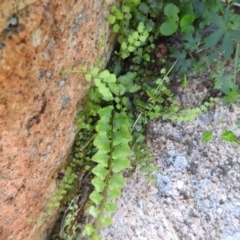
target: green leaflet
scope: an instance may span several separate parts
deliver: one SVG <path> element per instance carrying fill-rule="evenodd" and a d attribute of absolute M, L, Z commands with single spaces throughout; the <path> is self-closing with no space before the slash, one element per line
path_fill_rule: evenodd
<path fill-rule="evenodd" d="M 93 191 L 90 195 L 90 199 L 97 205 L 99 205 L 103 198 L 103 197 L 99 192 L 95 191 Z"/>
<path fill-rule="evenodd" d="M 92 240 L 103 240 L 101 236 L 97 236 L 95 237 L 96 236 L 92 237 Z"/>
<path fill-rule="evenodd" d="M 92 158 L 93 161 L 98 163 L 105 167 L 109 166 L 108 165 L 109 155 L 104 152 L 105 151 L 99 150 L 97 152 Z"/>
<path fill-rule="evenodd" d="M 162 35 L 169 36 L 173 34 L 178 28 L 179 15 L 178 17 L 179 10 L 177 6 L 171 3 L 170 3 L 166 5 L 164 9 L 164 13 L 166 17 L 165 20 L 166 21 L 162 23 L 160 27 L 160 31 Z"/>
<path fill-rule="evenodd" d="M 107 174 L 108 174 L 108 170 L 106 168 L 105 169 L 103 165 L 99 164 L 93 168 L 92 171 L 92 172 L 102 180 L 104 180 Z"/>
<path fill-rule="evenodd" d="M 95 230 L 93 226 L 91 226 L 93 225 L 89 223 L 87 224 L 86 225 L 84 230 L 84 234 L 88 236 L 92 235 L 92 234 L 94 231 Z"/>
<path fill-rule="evenodd" d="M 128 72 L 128 73 L 119 77 L 118 80 L 126 89 L 127 91 L 133 86 L 133 82 L 137 75 L 136 72 Z"/>
<path fill-rule="evenodd" d="M 101 178 L 95 176 L 92 180 L 91 182 L 95 188 L 97 190 L 95 191 L 101 192 L 102 192 L 102 191 L 105 186 L 105 184 Z"/>
<path fill-rule="evenodd" d="M 98 113 L 100 117 L 104 117 L 105 116 L 110 118 L 112 114 L 113 106 L 111 105 L 100 109 L 99 109 Z"/>
<path fill-rule="evenodd" d="M 110 200 L 118 198 L 121 196 L 121 192 L 119 188 L 110 188 L 108 191 L 108 197 Z"/>
<path fill-rule="evenodd" d="M 114 213 L 116 210 L 116 204 L 113 202 L 107 202 L 105 205 L 106 212 L 109 213 Z"/>
<path fill-rule="evenodd" d="M 98 218 L 97 217 L 100 211 L 98 210 L 100 209 L 95 208 L 97 207 L 91 206 L 89 209 L 89 214 L 93 216 L 94 218 Z"/>
<path fill-rule="evenodd" d="M 99 132 L 96 137 L 93 143 L 98 149 L 103 151 L 104 153 L 108 153 L 110 150 L 110 141 L 108 137 L 106 132 Z"/>
<path fill-rule="evenodd" d="M 102 97 L 105 101 L 108 101 L 113 100 L 113 96 L 111 91 L 110 90 L 106 85 L 105 83 L 102 83 L 100 79 L 96 78 L 94 80 L 95 84 L 98 88 L 99 93 L 101 93 Z"/>
<path fill-rule="evenodd" d="M 112 218 L 109 216 L 102 218 L 101 221 L 103 227 L 106 227 L 112 224 Z"/>
<path fill-rule="evenodd" d="M 124 182 L 123 175 L 121 174 L 117 174 L 112 176 L 111 176 L 109 184 L 111 188 L 120 188 L 124 187 Z"/>
<path fill-rule="evenodd" d="M 130 161 L 126 158 L 122 157 L 121 159 L 119 158 L 114 159 L 112 171 L 116 173 L 117 173 L 123 170 L 131 167 Z"/>
<path fill-rule="evenodd" d="M 110 123 L 110 118 L 106 116 L 102 116 L 100 120 L 98 122 L 96 126 L 96 131 L 99 132 L 109 132 L 111 128 Z"/>
<path fill-rule="evenodd" d="M 121 125 L 118 131 L 117 129 L 116 133 L 115 131 L 113 135 L 113 139 L 112 143 L 114 147 L 115 146 L 123 142 L 127 143 L 132 140 L 132 136 L 129 131 L 126 125 L 122 125 L 122 127 Z"/>
<path fill-rule="evenodd" d="M 120 112 L 122 113 L 117 113 L 114 115 L 113 122 L 113 130 L 114 132 L 118 130 L 121 126 L 125 125 L 125 126 L 129 127 L 129 119 L 125 112 Z"/>
<path fill-rule="evenodd" d="M 126 142 L 121 142 L 121 143 L 114 147 L 113 154 L 112 152 L 112 157 L 114 160 L 117 159 L 122 159 L 130 155 L 131 155 L 132 152 L 130 148 Z"/>

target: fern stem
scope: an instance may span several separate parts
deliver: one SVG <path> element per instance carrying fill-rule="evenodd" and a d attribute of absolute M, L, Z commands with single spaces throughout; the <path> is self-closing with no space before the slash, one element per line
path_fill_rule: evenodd
<path fill-rule="evenodd" d="M 238 57 L 238 53 L 239 43 L 237 43 L 236 49 L 235 60 L 234 73 L 234 77 L 233 80 L 235 86 L 236 83 L 236 77 L 237 71 Z"/>
<path fill-rule="evenodd" d="M 106 177 L 104 189 L 102 193 L 103 198 L 100 204 L 99 209 L 100 211 L 97 217 L 96 221 L 95 230 L 92 235 L 91 238 L 91 239 L 95 239 L 98 233 L 101 226 L 101 222 L 105 207 L 105 204 L 107 200 L 107 191 L 109 187 L 109 184 L 110 178 L 112 174 L 113 158 L 112 159 L 113 147 L 113 140 L 112 142 L 113 136 L 113 123 L 114 113 L 112 113 L 111 122 L 111 132 L 110 137 L 111 141 L 110 146 L 110 153 L 108 165 L 108 173 Z"/>

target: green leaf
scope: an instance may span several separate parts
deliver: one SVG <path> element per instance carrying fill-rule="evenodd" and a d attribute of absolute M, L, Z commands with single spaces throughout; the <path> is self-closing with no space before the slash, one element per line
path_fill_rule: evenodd
<path fill-rule="evenodd" d="M 143 57 L 144 60 L 149 62 L 150 60 L 150 55 L 148 54 L 144 54 Z"/>
<path fill-rule="evenodd" d="M 233 53 L 233 45 L 232 40 L 231 33 L 230 31 L 226 31 L 224 35 L 222 43 L 221 50 L 225 52 L 225 58 L 228 59 L 230 58 L 232 53 Z"/>
<path fill-rule="evenodd" d="M 224 96 L 222 100 L 224 104 L 231 103 L 233 103 L 240 100 L 240 93 L 238 91 L 238 87 L 239 86 L 235 85 L 231 88 L 223 88 L 222 91 L 227 95 L 225 96 Z"/>
<path fill-rule="evenodd" d="M 93 168 L 92 171 L 94 174 L 102 180 L 104 180 L 107 174 L 108 174 L 108 170 L 104 168 L 105 167 L 100 164 L 99 164 Z"/>
<path fill-rule="evenodd" d="M 129 127 L 129 121 L 128 117 L 125 112 L 120 112 L 122 113 L 117 113 L 114 115 L 113 122 L 113 130 L 114 132 L 118 130 L 122 125 L 124 125 L 128 127 Z"/>
<path fill-rule="evenodd" d="M 112 188 L 119 188 L 117 189 L 124 187 L 124 182 L 123 175 L 121 173 L 111 176 L 109 183 L 109 186 Z"/>
<path fill-rule="evenodd" d="M 137 99 L 136 102 L 140 107 L 145 108 L 149 105 L 148 104 L 143 102 L 139 99 Z"/>
<path fill-rule="evenodd" d="M 203 131 L 203 136 L 202 141 L 204 142 L 208 142 L 212 140 L 212 132 L 210 131 L 205 131 L 204 133 Z"/>
<path fill-rule="evenodd" d="M 164 101 L 164 99 L 162 97 L 158 96 L 155 95 L 148 90 L 146 92 L 149 97 L 155 101 L 160 102 L 158 103 L 163 103 Z"/>
<path fill-rule="evenodd" d="M 109 15 L 108 20 L 110 24 L 114 24 L 116 20 L 116 17 L 113 15 Z"/>
<path fill-rule="evenodd" d="M 101 236 L 96 236 L 95 238 L 95 236 L 90 239 L 95 240 L 103 240 Z"/>
<path fill-rule="evenodd" d="M 215 25 L 219 28 L 221 28 L 225 29 L 226 25 L 226 24 L 222 18 L 216 13 L 212 11 L 210 14 L 211 18 L 211 20 L 214 24 Z M 225 12 L 226 14 L 226 11 Z"/>
<path fill-rule="evenodd" d="M 95 176 L 92 180 L 91 182 L 95 188 L 97 190 L 95 191 L 102 192 L 103 188 L 105 187 L 105 183 L 98 177 Z"/>
<path fill-rule="evenodd" d="M 186 26 L 191 24 L 195 19 L 194 15 L 190 14 L 186 14 L 185 17 L 184 15 L 180 21 L 180 27 L 182 28 Z"/>
<path fill-rule="evenodd" d="M 166 5 L 164 9 L 164 14 L 167 16 L 175 16 L 179 13 L 179 9 L 178 8 L 175 4 L 170 3 Z"/>
<path fill-rule="evenodd" d="M 112 213 L 116 212 L 116 206 L 115 202 L 107 202 L 105 205 L 105 211 L 108 213 Z"/>
<path fill-rule="evenodd" d="M 121 45 L 122 50 L 126 50 L 127 48 L 127 46 L 126 42 L 123 42 Z"/>
<path fill-rule="evenodd" d="M 99 213 L 101 211 L 96 208 L 97 207 L 92 206 L 89 208 L 89 214 L 93 216 L 94 218 L 98 218 L 97 217 Z"/>
<path fill-rule="evenodd" d="M 115 12 L 114 16 L 115 15 L 118 20 L 124 19 L 123 18 L 123 14 L 119 9 Z"/>
<path fill-rule="evenodd" d="M 85 74 L 85 77 L 86 81 L 90 82 L 91 80 L 91 74 Z"/>
<path fill-rule="evenodd" d="M 94 79 L 95 84 L 98 88 L 99 93 L 101 93 L 103 99 L 107 101 L 113 100 L 113 96 L 111 92 L 108 87 L 97 78 Z"/>
<path fill-rule="evenodd" d="M 107 133 L 109 132 L 111 128 L 110 123 L 110 118 L 106 116 L 103 116 L 98 122 L 96 126 L 96 131 L 99 132 L 107 132 Z"/>
<path fill-rule="evenodd" d="M 113 93 L 118 96 L 119 96 L 123 95 L 126 91 L 126 89 L 122 84 L 118 83 L 110 83 L 109 85 L 108 83 L 110 90 L 111 88 L 112 93 Z"/>
<path fill-rule="evenodd" d="M 137 40 L 139 38 L 139 34 L 136 30 L 132 35 L 135 40 Z"/>
<path fill-rule="evenodd" d="M 92 235 L 92 234 L 94 231 L 95 230 L 91 223 L 87 223 L 89 224 L 86 224 L 84 230 L 84 234 L 86 234 L 88 236 Z"/>
<path fill-rule="evenodd" d="M 101 202 L 103 198 L 104 197 L 100 194 L 98 193 L 100 192 L 94 191 L 89 195 L 91 196 L 89 196 L 92 201 L 97 205 L 99 205 Z"/>
<path fill-rule="evenodd" d="M 117 198 L 119 198 L 121 196 L 121 192 L 119 188 L 112 188 L 108 190 L 108 196 L 110 200 Z"/>
<path fill-rule="evenodd" d="M 99 133 L 98 133 L 93 143 L 98 149 L 103 151 L 104 153 L 108 153 L 110 150 L 110 140 L 109 140 L 106 132 L 101 132 Z"/>
<path fill-rule="evenodd" d="M 188 33 L 193 32 L 194 30 L 194 26 L 193 28 L 192 24 L 195 19 L 194 15 L 190 14 L 185 15 L 183 18 L 182 18 L 180 22 L 181 32 Z"/>
<path fill-rule="evenodd" d="M 130 93 L 134 93 L 140 90 L 141 88 L 141 86 L 134 84 L 134 86 L 133 84 L 129 90 Z"/>
<path fill-rule="evenodd" d="M 130 161 L 126 158 L 118 158 L 114 160 L 112 170 L 113 172 L 117 173 L 123 170 L 131 167 Z"/>
<path fill-rule="evenodd" d="M 130 11 L 130 7 L 126 5 L 123 4 L 122 11 L 126 13 L 129 13 Z"/>
<path fill-rule="evenodd" d="M 139 41 L 135 41 L 134 44 L 134 46 L 139 47 L 141 44 L 141 42 Z"/>
<path fill-rule="evenodd" d="M 128 42 L 131 44 L 133 44 L 135 40 L 134 41 L 134 37 L 130 35 L 128 38 Z M 127 46 L 127 45 L 126 44 L 126 46 Z"/>
<path fill-rule="evenodd" d="M 101 117 L 105 116 L 110 118 L 112 114 L 113 106 L 111 105 L 100 109 L 99 109 L 98 113 L 100 117 Z"/>
<path fill-rule="evenodd" d="M 240 145 L 240 143 L 237 138 L 237 137 L 232 131 L 226 130 L 222 133 L 221 137 L 224 141 L 236 143 L 236 144 Z"/>
<path fill-rule="evenodd" d="M 205 6 L 203 2 L 199 0 L 192 0 L 192 3 L 194 7 L 196 17 L 198 17 L 202 16 L 203 13 L 205 9 Z"/>
<path fill-rule="evenodd" d="M 150 11 L 149 6 L 147 4 L 143 2 L 143 3 L 140 4 L 138 8 L 139 8 L 140 11 L 144 14 L 148 14 Z"/>
<path fill-rule="evenodd" d="M 160 30 L 159 28 L 161 34 L 165 36 L 169 36 L 173 34 L 178 28 L 178 21 L 173 19 L 167 19 L 162 25 L 161 23 Z"/>
<path fill-rule="evenodd" d="M 99 68 L 95 67 L 90 71 L 90 74 L 93 76 L 97 76 L 97 75 L 100 70 Z"/>
<path fill-rule="evenodd" d="M 110 83 L 115 83 L 117 78 L 116 79 L 116 75 L 114 74 L 110 74 L 110 75 L 107 82 Z"/>
<path fill-rule="evenodd" d="M 118 33 L 120 29 L 120 25 L 119 24 L 115 24 L 113 27 L 113 32 Z"/>
<path fill-rule="evenodd" d="M 106 227 L 112 224 L 112 218 L 109 216 L 102 218 L 101 221 L 103 227 Z"/>
<path fill-rule="evenodd" d="M 129 52 L 133 52 L 136 48 L 137 47 L 132 46 L 128 46 L 128 50 Z"/>
<path fill-rule="evenodd" d="M 101 164 L 105 167 L 109 166 L 108 165 L 108 161 L 109 157 L 108 154 L 107 154 L 101 150 L 98 150 L 97 152 L 92 158 L 93 161 Z"/>
<path fill-rule="evenodd" d="M 114 132 L 112 143 L 113 146 L 115 146 L 119 144 L 124 142 L 127 143 L 132 140 L 132 136 L 129 131 L 127 127 L 128 126 L 122 125 L 118 131 Z"/>
<path fill-rule="evenodd" d="M 225 33 L 225 29 L 221 28 L 217 30 L 213 33 L 204 39 L 205 41 L 204 48 L 208 49 L 209 48 L 214 48 L 218 42 L 222 39 L 223 34 Z"/>
<path fill-rule="evenodd" d="M 99 77 L 103 79 L 107 79 L 110 75 L 110 72 L 107 70 L 102 71 L 99 75 Z"/>
<path fill-rule="evenodd" d="M 135 79 L 137 75 L 137 73 L 135 72 L 129 72 L 131 71 L 127 72 L 127 74 L 123 75 L 118 78 L 119 82 L 123 84 L 123 85 L 127 90 L 127 91 L 132 87 L 133 83 L 133 82 Z"/>
<path fill-rule="evenodd" d="M 130 148 L 126 142 L 121 142 L 121 143 L 114 147 L 114 149 L 112 155 L 113 159 L 119 159 L 124 158 L 132 154 L 132 150 L 131 152 Z"/>
<path fill-rule="evenodd" d="M 145 27 L 143 23 L 144 22 L 140 22 L 137 28 L 137 30 L 140 34 L 141 33 L 144 31 Z"/>
<path fill-rule="evenodd" d="M 221 70 L 221 72 L 211 75 L 216 79 L 215 82 L 214 88 L 221 89 L 228 88 L 232 88 L 233 84 L 233 79 L 232 81 L 233 75 L 230 74 L 224 75 Z"/>
<path fill-rule="evenodd" d="M 140 36 L 139 40 L 143 43 L 145 43 L 147 38 L 147 36 Z M 139 46 L 140 46 L 140 45 L 139 44 Z"/>

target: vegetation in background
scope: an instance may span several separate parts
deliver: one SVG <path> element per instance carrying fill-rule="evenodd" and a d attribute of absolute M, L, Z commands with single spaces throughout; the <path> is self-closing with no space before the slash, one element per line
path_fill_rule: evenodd
<path fill-rule="evenodd" d="M 190 75 L 212 69 L 212 77 L 216 88 L 224 93 L 223 104 L 231 104 L 239 101 L 240 95 L 236 76 L 239 69 L 239 55 L 238 50 L 240 18 L 233 7 L 232 1 L 223 2 L 219 0 L 166 0 L 123 0 L 120 7 L 110 6 L 108 19 L 114 32 L 118 34 L 118 43 L 106 69 L 96 66 L 90 70 L 87 66 L 62 71 L 63 74 L 84 74 L 86 81 L 91 82 L 92 86 L 89 90 L 84 110 L 79 113 L 77 122 L 81 130 L 80 134 L 76 142 L 71 160 L 57 191 L 47 212 L 51 214 L 51 208 L 64 204 L 65 196 L 74 185 L 75 197 L 72 197 L 66 210 L 58 237 L 68 240 L 75 239 L 80 233 L 85 239 L 100 240 L 99 230 L 112 224 L 111 214 L 116 211 L 115 199 L 121 196 L 121 189 L 124 185 L 124 173 L 137 166 L 142 167 L 142 171 L 149 177 L 157 168 L 153 166 L 146 167 L 153 160 L 145 143 L 144 130 L 149 120 L 156 118 L 180 122 L 193 120 L 213 106 L 216 99 L 211 97 L 201 105 L 195 108 L 182 109 L 175 98 L 171 88 L 171 76 L 177 76 L 182 79 L 182 87 L 187 87 L 192 83 L 188 79 Z M 80 201 L 84 197 L 76 194 L 78 187 L 76 183 L 79 169 L 85 169 L 84 173 L 89 172 L 91 184 L 87 200 Z M 221 136 L 223 140 L 240 144 L 233 132 L 225 130 Z M 235 66 L 233 72 L 225 73 L 221 70 L 229 63 Z M 212 131 L 206 131 L 203 135 L 203 141 L 210 141 L 212 137 Z M 84 212 L 86 217 L 82 220 L 80 213 Z M 79 222 L 86 222 L 85 227 Z"/>

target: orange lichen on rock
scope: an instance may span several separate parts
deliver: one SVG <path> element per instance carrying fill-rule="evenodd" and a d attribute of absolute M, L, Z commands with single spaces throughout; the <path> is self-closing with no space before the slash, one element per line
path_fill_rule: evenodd
<path fill-rule="evenodd" d="M 56 188 L 55 174 L 66 160 L 74 140 L 76 132 L 75 117 L 82 99 L 89 87 L 81 75 L 72 75 L 68 76 L 59 74 L 62 69 L 85 64 L 91 67 L 95 64 L 97 57 L 107 60 L 111 51 L 114 42 L 107 21 L 108 13 L 106 7 L 96 0 L 89 1 L 31 0 L 20 1 L 2 0 L 0 13 L 0 144 L 0 239 L 29 240 L 47 239 L 51 226 L 57 215 L 44 220 L 44 223 L 34 224 L 27 223 L 27 217 L 37 218 L 44 209 L 51 196 Z M 106 38 L 104 47 L 99 47 L 98 42 L 104 34 Z"/>

